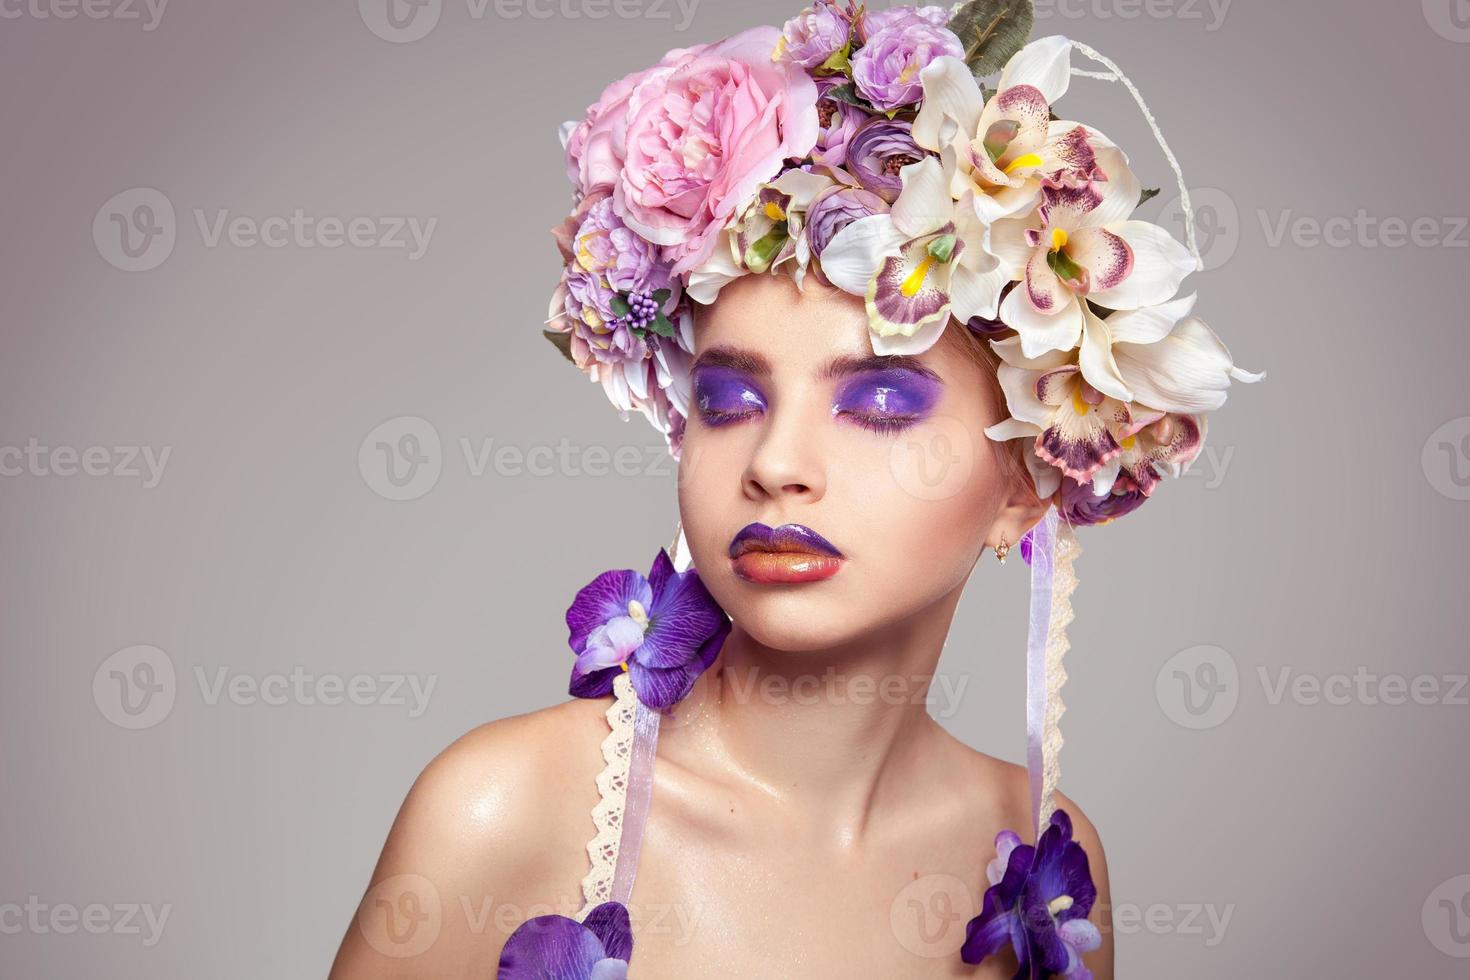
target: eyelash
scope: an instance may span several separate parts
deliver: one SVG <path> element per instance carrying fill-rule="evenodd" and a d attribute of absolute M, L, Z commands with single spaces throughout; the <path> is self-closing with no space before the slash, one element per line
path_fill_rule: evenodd
<path fill-rule="evenodd" d="M 881 435 L 893 435 L 914 425 L 921 420 L 916 416 L 877 416 L 864 413 L 848 411 L 839 411 L 834 413 L 836 416 L 846 418 L 863 428 Z"/>
<path fill-rule="evenodd" d="M 712 427 L 717 427 L 749 419 L 760 413 L 756 410 L 741 412 L 725 412 L 707 409 L 702 409 L 700 415 L 704 423 Z"/>

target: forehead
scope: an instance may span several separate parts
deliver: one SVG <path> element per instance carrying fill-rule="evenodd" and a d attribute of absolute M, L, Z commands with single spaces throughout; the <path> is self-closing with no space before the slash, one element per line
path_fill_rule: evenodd
<path fill-rule="evenodd" d="M 807 277 L 805 291 L 798 290 L 792 277 L 782 274 L 747 275 L 725 286 L 712 306 L 695 308 L 695 355 L 716 346 L 758 351 L 777 366 L 792 366 L 829 360 L 833 355 L 870 356 L 872 352 L 863 300 Z"/>
<path fill-rule="evenodd" d="M 789 274 L 746 275 L 725 286 L 712 306 L 695 306 L 695 358 L 714 348 L 757 354 L 778 375 L 822 374 L 835 360 L 860 360 L 874 357 L 864 300 L 808 276 L 804 290 L 799 290 Z M 931 349 L 909 360 L 946 379 L 960 379 L 977 368 L 960 344 L 951 343 L 953 330 Z"/>

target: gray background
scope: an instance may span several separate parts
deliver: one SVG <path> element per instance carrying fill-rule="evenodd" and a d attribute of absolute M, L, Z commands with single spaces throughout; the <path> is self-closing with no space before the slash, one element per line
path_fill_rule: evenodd
<path fill-rule="evenodd" d="M 0 18 L 0 323 L 0 447 L 145 447 L 171 456 L 151 488 L 114 454 L 111 475 L 68 474 L 67 456 L 0 477 L 0 779 L 0 975 L 7 977 L 306 977 L 324 974 L 402 794 L 428 758 L 470 726 L 560 700 L 569 664 L 561 616 L 574 590 L 603 568 L 642 565 L 674 529 L 672 474 L 642 420 L 625 424 L 538 336 L 557 268 L 549 229 L 569 204 L 554 131 L 612 79 L 677 47 L 791 16 L 793 3 L 701 0 L 685 33 L 677 5 L 625 0 L 622 18 L 583 0 L 536 18 L 521 5 L 446 0 L 431 33 L 405 44 L 373 32 L 373 4 L 174 0 L 151 31 L 142 6 L 61 20 L 65 1 L 33 0 Z M 1043 7 L 1041 31 L 1069 33 L 1119 60 L 1149 97 L 1207 210 L 1201 310 L 1265 384 L 1236 390 L 1211 430 L 1211 457 L 1124 525 L 1085 532 L 1063 784 L 1102 830 L 1120 917 L 1120 976 L 1470 976 L 1470 846 L 1467 842 L 1465 594 L 1470 472 L 1464 163 L 1470 153 L 1461 98 L 1470 85 L 1470 6 L 1462 0 L 1357 3 L 1239 0 L 1219 15 L 1199 1 L 1082 0 Z M 949 726 L 972 745 L 1021 758 L 1025 573 L 984 565 L 962 608 L 941 669 L 968 686 Z M 437 219 L 427 253 L 412 261 L 403 248 L 208 245 L 194 214 Z M 122 272 L 116 237 L 91 231 L 112 197 L 154 187 L 174 208 L 175 248 L 151 271 Z M 1167 186 L 1168 170 L 1122 88 L 1077 79 L 1061 111 L 1096 124 L 1127 149 L 1146 183 Z M 407 417 L 426 419 L 440 438 L 437 484 L 413 501 L 391 501 L 383 463 L 358 449 L 380 423 L 395 443 Z M 213 690 L 219 676 L 259 683 L 295 671 L 378 686 L 376 704 L 329 704 L 289 691 L 282 705 Z M 174 679 L 128 730 L 111 670 L 131 670 L 134 645 L 154 646 L 155 680 Z M 505 455 L 477 473 L 463 447 L 558 450 L 548 472 Z M 129 932 L 116 905 L 170 908 L 159 941 Z M 109 906 L 96 934 L 55 928 L 50 909 Z M 393 674 L 436 683 L 421 714 L 387 696 Z M 1363 209 L 1365 220 L 1329 245 L 1310 230 Z M 3 910 L 33 897 L 49 911 L 35 924 Z M 1395 223 L 1422 219 L 1420 242 L 1395 245 Z M 620 448 L 633 475 L 590 475 Z M 1394 704 L 1397 676 L 1431 703 Z"/>

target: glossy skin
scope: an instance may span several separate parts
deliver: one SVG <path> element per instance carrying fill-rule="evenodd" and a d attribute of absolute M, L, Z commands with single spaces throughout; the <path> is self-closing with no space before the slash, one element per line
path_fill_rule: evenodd
<path fill-rule="evenodd" d="M 1018 539 L 1043 513 L 1025 478 L 1007 469 L 980 430 L 1004 415 L 982 366 L 948 339 L 895 374 L 861 367 L 872 355 L 860 300 L 810 283 L 804 295 L 784 276 L 751 276 L 733 283 L 698 319 L 696 358 L 720 372 L 704 384 L 708 404 L 689 421 L 680 471 L 680 508 L 697 568 L 736 623 L 719 661 L 663 726 L 642 860 L 631 902 L 635 932 L 631 977 L 1011 977 L 1011 957 L 971 968 L 957 954 L 1000 829 L 1013 828 L 1030 842 L 1026 772 L 963 746 L 930 717 L 922 702 L 964 586 L 985 548 Z M 526 916 L 579 909 L 607 702 L 575 702 L 483 726 L 450 747 L 418 778 L 389 836 L 360 919 L 350 927 L 332 973 L 334 980 L 493 976 L 503 940 Z M 807 525 L 842 552 L 842 568 L 829 578 L 798 584 L 755 583 L 739 575 L 728 551 L 739 530 L 752 523 Z M 1100 896 L 1092 914 L 1105 943 L 1086 959 L 1098 980 L 1113 978 L 1107 868 L 1096 830 L 1074 802 L 1059 796 L 1089 857 Z M 421 913 L 438 897 L 437 938 L 414 957 L 385 937 L 391 913 Z M 924 452 L 937 438 L 951 466 L 942 474 Z"/>

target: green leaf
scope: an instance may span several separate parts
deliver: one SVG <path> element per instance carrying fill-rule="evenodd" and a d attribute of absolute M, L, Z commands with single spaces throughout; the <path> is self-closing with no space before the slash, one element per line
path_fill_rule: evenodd
<path fill-rule="evenodd" d="M 610 302 L 610 307 L 615 314 L 620 317 L 627 317 L 631 312 L 631 307 L 626 298 L 621 295 L 614 295 Z"/>
<path fill-rule="evenodd" d="M 845 46 L 833 54 L 819 66 L 817 70 L 833 74 L 847 74 L 850 70 L 849 58 L 852 49 L 851 40 Z"/>
<path fill-rule="evenodd" d="M 571 350 L 571 334 L 550 330 L 543 330 L 543 336 L 555 346 L 567 360 L 575 363 Z"/>
<path fill-rule="evenodd" d="M 1138 205 L 1140 207 L 1160 194 L 1160 189 L 1156 188 L 1144 188 L 1141 193 Z"/>
<path fill-rule="evenodd" d="M 653 301 L 661 307 L 666 304 L 673 292 L 669 289 L 661 289 L 656 291 L 652 295 Z"/>
<path fill-rule="evenodd" d="M 872 114 L 877 114 L 878 110 L 870 103 L 857 94 L 853 85 L 849 83 L 834 87 L 823 96 L 834 101 L 843 102 L 859 107 Z"/>
<path fill-rule="evenodd" d="M 663 337 L 673 338 L 675 334 L 675 328 L 671 321 L 662 312 L 647 326 L 647 331 Z"/>
<path fill-rule="evenodd" d="M 955 33 L 966 47 L 965 60 L 976 76 L 981 77 L 1000 71 L 1015 53 L 1025 45 L 1034 25 L 1034 12 L 1032 0 L 970 0 L 949 22 L 949 29 Z"/>

